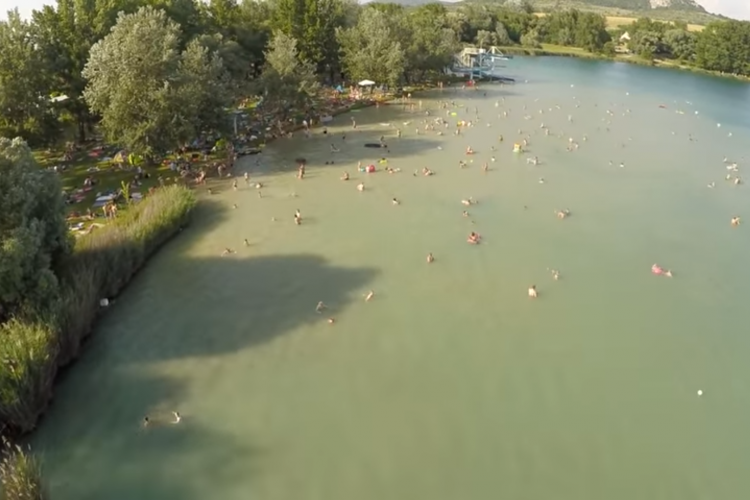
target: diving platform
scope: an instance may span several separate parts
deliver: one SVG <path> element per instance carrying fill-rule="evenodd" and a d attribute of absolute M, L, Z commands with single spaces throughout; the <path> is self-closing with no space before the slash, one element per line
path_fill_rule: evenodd
<path fill-rule="evenodd" d="M 479 79 L 509 83 L 516 82 L 513 78 L 501 76 L 496 73 L 497 68 L 503 67 L 499 62 L 509 60 L 512 58 L 505 55 L 495 45 L 488 48 L 466 47 L 461 52 L 454 55 L 454 60 L 453 65 L 448 71 L 451 73 L 466 76 L 474 80 Z"/>

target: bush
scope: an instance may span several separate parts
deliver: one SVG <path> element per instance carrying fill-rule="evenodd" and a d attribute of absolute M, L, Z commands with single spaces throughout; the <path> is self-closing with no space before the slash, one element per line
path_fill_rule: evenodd
<path fill-rule="evenodd" d="M 17 445 L 11 445 L 8 441 L 3 440 L 3 448 L 0 452 L 0 496 L 0 500 L 43 500 L 47 497 L 42 480 L 41 466 L 38 460 L 28 451 Z"/>
<path fill-rule="evenodd" d="M 63 262 L 60 277 L 60 296 L 54 312 L 42 315 L 38 313 L 15 318 L 0 326 L 0 432 L 5 426 L 20 433 L 32 430 L 49 402 L 57 369 L 75 358 L 85 337 L 90 333 L 101 307 L 99 303 L 102 298 L 111 298 L 119 294 L 150 256 L 163 244 L 176 234 L 188 221 L 196 202 L 195 194 L 186 187 L 175 185 L 159 189 L 105 227 L 96 230 L 78 240 L 74 252 Z"/>

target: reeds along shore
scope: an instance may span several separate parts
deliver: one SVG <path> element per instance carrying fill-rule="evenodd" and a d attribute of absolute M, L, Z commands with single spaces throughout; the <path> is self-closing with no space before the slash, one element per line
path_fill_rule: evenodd
<path fill-rule="evenodd" d="M 77 355 L 84 339 L 88 336 L 101 309 L 100 299 L 116 297 L 158 248 L 176 234 L 188 221 L 197 201 L 194 193 L 186 187 L 174 185 L 159 189 L 113 221 L 78 240 L 74 251 L 64 264 L 60 276 L 60 296 L 52 310 L 43 312 L 33 311 L 0 325 L 0 433 L 17 434 L 32 431 L 52 398 L 53 385 L 59 368 L 71 362 Z"/>
<path fill-rule="evenodd" d="M 41 466 L 38 459 L 27 450 L 18 445 L 13 445 L 3 438 L 0 448 L 0 499 L 6 500 L 43 500 L 48 498 L 42 478 Z"/>

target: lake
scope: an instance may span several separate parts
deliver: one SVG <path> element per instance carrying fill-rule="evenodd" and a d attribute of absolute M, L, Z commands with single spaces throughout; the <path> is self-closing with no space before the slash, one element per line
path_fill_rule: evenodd
<path fill-rule="evenodd" d="M 194 223 L 151 261 L 104 317 L 78 363 L 63 375 L 52 407 L 31 443 L 42 456 L 54 500 L 247 500 L 495 500 L 683 500 L 744 498 L 750 495 L 750 429 L 743 418 L 750 412 L 750 341 L 742 315 L 750 290 L 750 234 L 744 224 L 732 228 L 730 218 L 750 215 L 750 201 L 742 178 L 750 137 L 750 85 L 728 79 L 607 62 L 539 57 L 512 59 L 501 71 L 518 79 L 515 85 L 436 91 L 412 97 L 413 109 L 397 103 L 338 116 L 326 131 L 273 142 L 261 156 L 245 158 L 236 169 L 264 187 L 216 181 Z M 308 160 L 307 178 L 296 180 L 295 157 Z M 448 128 L 423 129 L 437 117 L 449 120 Z M 376 174 L 358 173 L 357 162 L 377 165 Z M 673 272 L 672 278 L 651 273 L 654 263 Z M 363 147 L 384 137 L 388 150 Z M 472 230 L 483 237 L 480 245 L 466 244 Z M 528 141 L 525 153 L 512 152 L 514 142 Z M 458 119 L 474 122 L 454 136 Z M 532 301 L 526 292 L 533 284 L 540 295 Z M 173 425 L 171 411 L 179 411 L 183 420 Z M 302 213 L 302 225 L 293 223 L 296 209 Z"/>

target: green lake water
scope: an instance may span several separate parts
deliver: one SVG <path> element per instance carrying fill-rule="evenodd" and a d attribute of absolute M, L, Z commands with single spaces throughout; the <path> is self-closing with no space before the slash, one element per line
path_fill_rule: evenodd
<path fill-rule="evenodd" d="M 750 339 L 745 318 L 750 287 L 750 234 L 745 225 L 730 227 L 732 216 L 750 216 L 747 186 L 726 181 L 725 174 L 742 175 L 750 132 L 750 86 L 736 81 L 614 63 L 543 57 L 510 60 L 504 70 L 519 80 L 514 86 L 489 85 L 478 91 L 456 89 L 420 95 L 422 110 L 389 105 L 337 117 L 326 134 L 276 141 L 261 156 L 245 159 L 238 168 L 264 184 L 262 199 L 255 188 L 218 181 L 192 226 L 157 255 L 105 315 L 79 361 L 62 376 L 53 405 L 31 443 L 42 455 L 54 500 L 497 500 L 731 500 L 750 496 L 750 391 Z M 375 163 L 382 151 L 362 146 L 386 135 L 389 165 L 401 173 L 358 174 L 355 162 Z M 457 102 L 447 135 L 415 130 L 423 119 L 444 115 L 439 99 Z M 455 120 L 474 120 L 478 108 L 479 123 L 454 137 Z M 296 180 L 294 158 L 308 158 L 308 177 Z M 512 143 L 529 136 L 529 154 L 513 154 Z M 650 274 L 654 262 L 675 273 L 672 279 Z M 483 235 L 480 246 L 465 243 L 471 230 Z M 727 170 L 723 158 L 739 163 L 739 174 Z M 465 218 L 461 199 L 477 199 Z M 532 283 L 540 290 L 536 301 L 526 297 Z M 571 217 L 557 220 L 555 210 L 569 208 Z M 182 413 L 182 423 L 170 424 L 172 410 Z M 330 307 L 322 315 L 314 312 L 318 300 Z M 426 165 L 435 176 L 411 175 Z M 294 225 L 294 210 L 302 211 L 303 224 Z M 154 422 L 148 429 L 140 427 L 144 414 Z M 566 151 L 570 137 L 581 147 Z M 237 253 L 221 258 L 225 246 Z"/>

